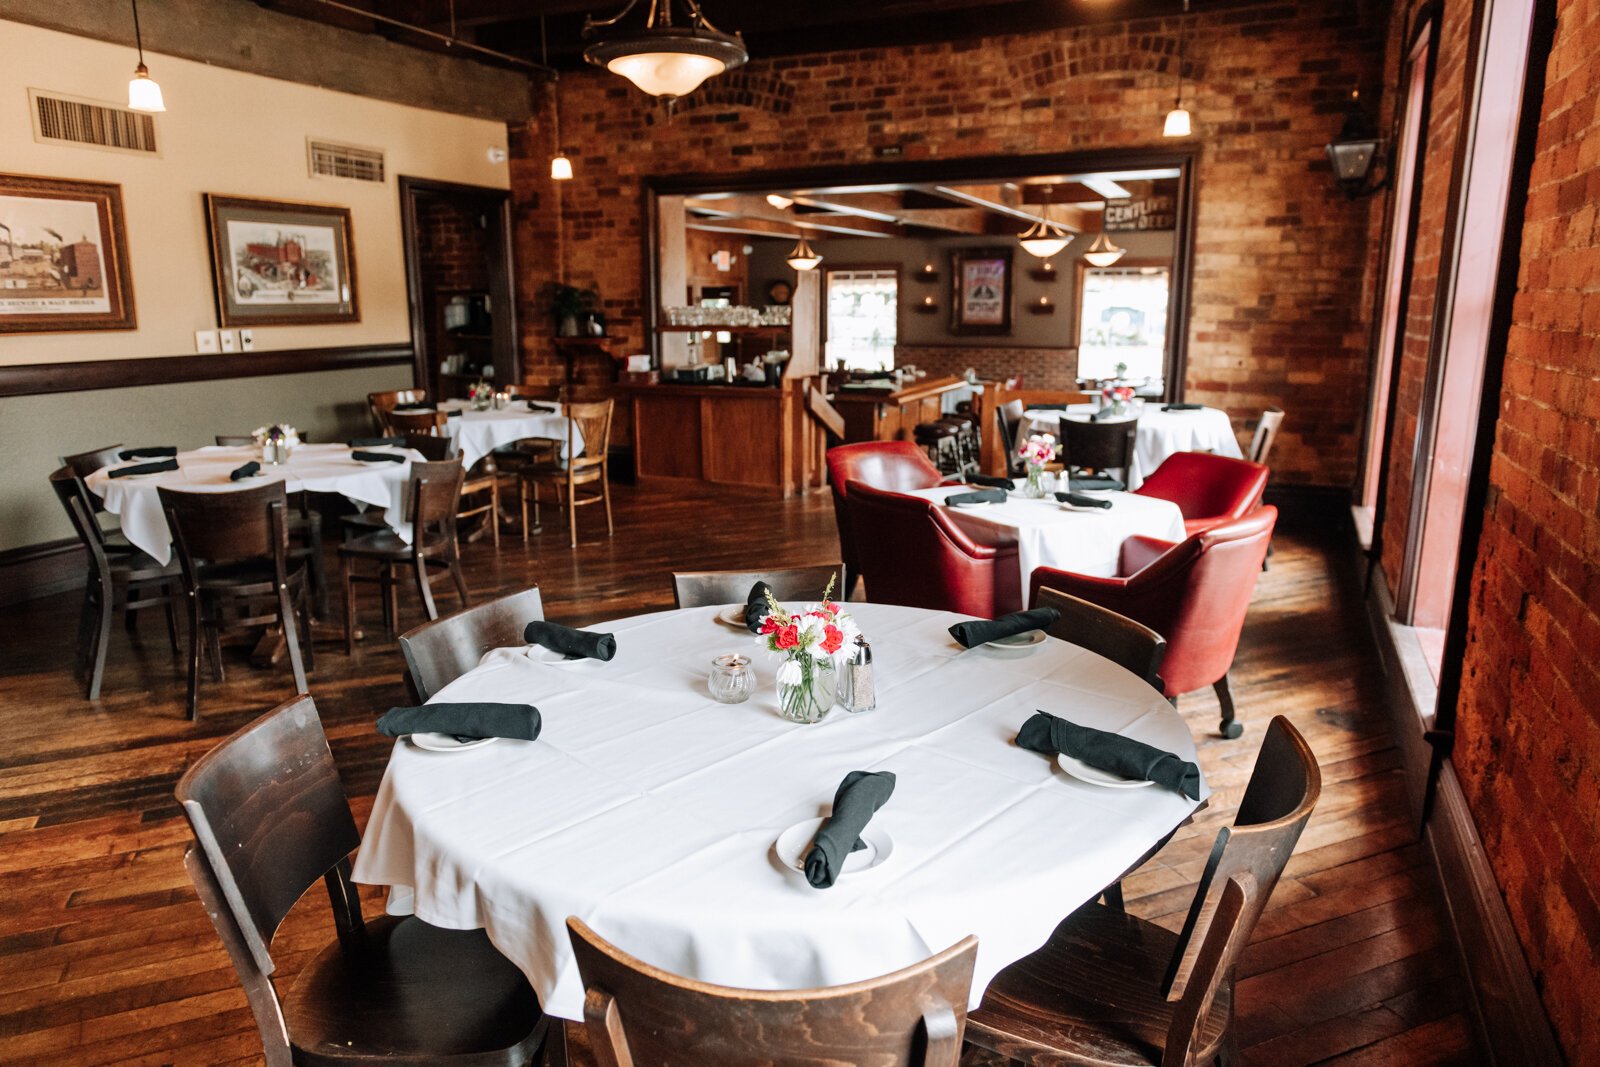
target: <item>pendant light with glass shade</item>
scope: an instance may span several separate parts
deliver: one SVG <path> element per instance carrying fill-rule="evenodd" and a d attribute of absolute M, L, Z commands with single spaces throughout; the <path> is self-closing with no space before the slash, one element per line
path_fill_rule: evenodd
<path fill-rule="evenodd" d="M 158 83 L 151 79 L 143 58 L 141 33 L 136 0 L 132 0 L 132 9 L 138 55 L 138 61 L 133 79 L 130 80 L 128 87 L 128 105 L 131 110 L 146 112 L 165 112 L 165 107 L 162 91 Z"/>
<path fill-rule="evenodd" d="M 555 181 L 567 181 L 574 177 L 573 167 L 562 146 L 560 132 L 560 106 L 558 88 L 559 74 L 549 67 L 547 46 L 546 23 L 545 17 L 541 14 L 540 21 L 541 63 L 549 73 L 549 91 L 551 100 L 552 120 L 552 143 L 555 149 L 555 154 L 552 158 L 550 168 L 550 178 Z"/>
<path fill-rule="evenodd" d="M 1180 34 L 1177 61 L 1177 88 L 1173 109 L 1166 114 L 1163 129 L 1163 136 L 1171 138 L 1191 136 L 1192 125 L 1190 112 L 1182 106 L 1183 71 L 1189 8 L 1189 0 L 1183 0 L 1183 17 L 1180 22 Z"/>
<path fill-rule="evenodd" d="M 812 249 L 803 233 L 795 247 L 785 259 L 789 266 L 798 271 L 808 271 L 816 268 L 821 262 L 823 257 Z"/>
<path fill-rule="evenodd" d="M 1051 199 L 1046 199 L 1043 211 L 1032 226 L 1019 235 L 1019 243 L 1024 250 L 1041 259 L 1048 259 L 1057 254 L 1071 242 L 1074 235 L 1050 218 Z M 1044 186 L 1042 191 L 1046 198 L 1050 196 L 1053 187 Z"/>
<path fill-rule="evenodd" d="M 1084 260 L 1096 267 L 1109 267 L 1122 258 L 1126 253 L 1126 249 L 1116 246 L 1108 237 L 1103 230 L 1083 255 Z"/>
<path fill-rule="evenodd" d="M 705 80 L 746 63 L 748 54 L 741 36 L 720 31 L 707 21 L 697 0 L 629 0 L 618 14 L 604 20 L 586 16 L 583 34 L 586 38 L 615 27 L 644 2 L 648 7 L 642 28 L 597 41 L 584 49 L 584 60 L 624 77 L 646 93 L 662 98 L 670 107 L 675 100 L 693 91 Z M 673 8 L 676 3 L 683 3 L 688 16 L 682 24 L 674 23 Z"/>

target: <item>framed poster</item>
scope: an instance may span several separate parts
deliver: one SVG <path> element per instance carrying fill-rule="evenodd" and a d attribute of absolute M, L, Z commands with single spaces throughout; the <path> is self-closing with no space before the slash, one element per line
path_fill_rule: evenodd
<path fill-rule="evenodd" d="M 956 249 L 951 252 L 953 291 L 950 333 L 957 335 L 1005 335 L 1011 333 L 1013 289 L 1011 248 L 985 248 L 981 249 Z"/>
<path fill-rule="evenodd" d="M 349 208 L 223 196 L 209 193 L 205 194 L 218 316 L 222 327 L 351 322 L 360 321 Z"/>
<path fill-rule="evenodd" d="M 0 333 L 134 330 L 136 321 L 127 257 L 120 186 L 115 184 L 0 174 Z"/>

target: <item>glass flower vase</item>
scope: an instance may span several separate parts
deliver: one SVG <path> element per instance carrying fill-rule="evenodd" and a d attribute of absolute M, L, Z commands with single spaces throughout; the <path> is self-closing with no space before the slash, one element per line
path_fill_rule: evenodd
<path fill-rule="evenodd" d="M 786 657 L 777 672 L 777 694 L 780 713 L 786 718 L 799 723 L 816 723 L 826 717 L 837 700 L 837 676 L 832 658 L 817 660 L 806 654 Z"/>
<path fill-rule="evenodd" d="M 1027 479 L 1023 489 L 1023 496 L 1032 499 L 1043 499 L 1046 495 L 1046 490 L 1043 481 L 1043 466 L 1029 464 L 1027 468 Z"/>

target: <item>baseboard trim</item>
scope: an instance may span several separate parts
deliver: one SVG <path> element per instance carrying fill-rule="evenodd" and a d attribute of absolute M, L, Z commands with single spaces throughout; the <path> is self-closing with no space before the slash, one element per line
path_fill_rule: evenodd
<path fill-rule="evenodd" d="M 1564 1061 L 1453 765 L 1447 757 L 1436 784 L 1432 809 L 1422 832 L 1468 984 L 1472 1013 L 1481 1048 L 1493 1064 L 1559 1067 Z M 1400 750 L 1413 818 L 1419 821 L 1432 751 L 1422 733 L 1433 720 L 1437 691 L 1410 629 L 1395 623 L 1386 578 L 1380 565 L 1374 565 L 1364 600 L 1367 617 L 1384 675 L 1393 732 Z M 1366 558 L 1351 537 L 1351 546 L 1365 574 Z"/>
<path fill-rule="evenodd" d="M 62 539 L 0 552 L 0 606 L 9 606 L 81 587 L 87 579 L 87 565 L 82 546 L 76 539 Z"/>

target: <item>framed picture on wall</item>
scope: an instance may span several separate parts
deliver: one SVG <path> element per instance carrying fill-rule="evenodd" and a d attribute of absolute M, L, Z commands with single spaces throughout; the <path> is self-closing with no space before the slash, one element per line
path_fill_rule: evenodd
<path fill-rule="evenodd" d="M 120 185 L 9 174 L 0 174 L 0 333 L 134 330 L 136 322 L 127 255 Z"/>
<path fill-rule="evenodd" d="M 951 252 L 953 288 L 950 333 L 957 335 L 1007 335 L 1012 331 L 1013 276 L 1011 249 L 1003 248 L 956 249 Z"/>
<path fill-rule="evenodd" d="M 233 197 L 207 193 L 205 197 L 218 316 L 223 327 L 354 322 L 359 320 L 350 209 L 341 207 Z"/>

